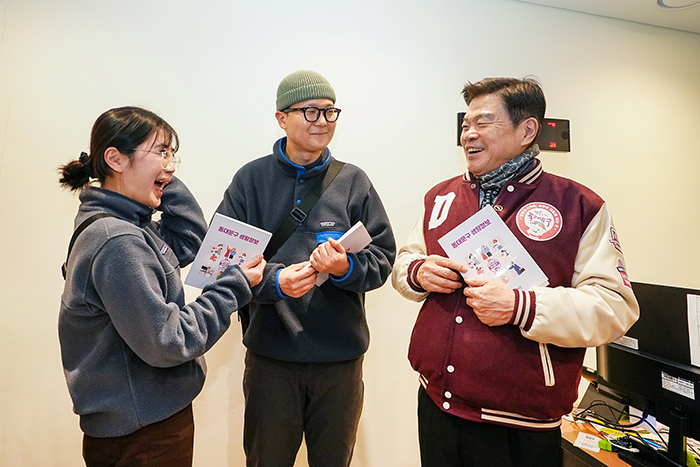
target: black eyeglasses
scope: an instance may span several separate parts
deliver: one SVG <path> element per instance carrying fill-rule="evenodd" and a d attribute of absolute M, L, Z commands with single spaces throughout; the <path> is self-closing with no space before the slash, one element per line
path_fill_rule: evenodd
<path fill-rule="evenodd" d="M 286 113 L 294 111 L 302 111 L 307 122 L 315 122 L 319 120 L 321 113 L 323 113 L 325 120 L 330 123 L 336 122 L 342 109 L 331 107 L 322 109 L 315 107 L 308 107 L 300 108 L 289 108 L 284 111 Z"/>

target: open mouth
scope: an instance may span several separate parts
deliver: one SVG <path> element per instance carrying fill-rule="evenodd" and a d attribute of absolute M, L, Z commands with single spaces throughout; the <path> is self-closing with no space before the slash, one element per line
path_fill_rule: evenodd
<path fill-rule="evenodd" d="M 154 183 L 158 188 L 162 190 L 169 182 L 168 180 L 156 180 Z"/>
<path fill-rule="evenodd" d="M 471 148 L 467 148 L 467 152 L 470 154 L 475 154 L 484 151 L 484 149 L 482 148 L 477 148 L 473 147 Z"/>

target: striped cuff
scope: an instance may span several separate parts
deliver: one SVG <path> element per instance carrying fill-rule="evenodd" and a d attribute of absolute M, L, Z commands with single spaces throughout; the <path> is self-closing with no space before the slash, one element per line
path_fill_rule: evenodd
<path fill-rule="evenodd" d="M 417 279 L 417 274 L 419 267 L 426 261 L 423 259 L 414 261 L 409 265 L 406 279 L 408 284 L 413 290 L 417 292 L 422 293 L 426 292 L 419 283 Z"/>
<path fill-rule="evenodd" d="M 514 289 L 515 299 L 515 304 L 513 314 L 509 323 L 521 327 L 526 333 L 530 329 L 534 321 L 535 316 L 536 300 L 535 293 L 531 291 L 525 291 Z"/>

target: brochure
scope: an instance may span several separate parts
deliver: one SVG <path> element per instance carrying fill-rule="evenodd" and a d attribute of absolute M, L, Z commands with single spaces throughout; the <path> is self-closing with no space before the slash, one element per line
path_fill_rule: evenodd
<path fill-rule="evenodd" d="M 499 281 L 513 289 L 528 290 L 534 286 L 546 286 L 549 282 L 545 274 L 492 207 L 488 205 L 438 240 L 447 256 L 464 264 L 469 268 L 468 272 L 462 275 L 466 278 L 480 277 Z"/>
<path fill-rule="evenodd" d="M 346 252 L 355 253 L 361 250 L 370 243 L 371 243 L 372 239 L 370 235 L 361 221 L 359 221 L 337 240 L 345 248 Z M 328 278 L 328 273 L 318 273 L 316 281 L 316 285 L 319 286 L 325 282 Z"/>
<path fill-rule="evenodd" d="M 216 279 L 227 267 L 242 263 L 247 259 L 263 253 L 271 237 L 271 233 L 232 218 L 216 213 L 186 278 L 185 284 L 195 287 L 202 288 Z"/>

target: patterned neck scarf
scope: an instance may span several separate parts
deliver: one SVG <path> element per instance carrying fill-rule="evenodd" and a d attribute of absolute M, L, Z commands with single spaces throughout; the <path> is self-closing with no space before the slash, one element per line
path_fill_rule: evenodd
<path fill-rule="evenodd" d="M 493 205 L 494 202 L 502 187 L 509 181 L 515 178 L 519 171 L 539 154 L 540 150 L 537 144 L 533 144 L 519 155 L 511 159 L 496 169 L 483 175 L 473 175 L 474 179 L 480 183 L 480 188 L 483 194 L 482 200 L 480 204 L 480 209 L 486 205 Z"/>

